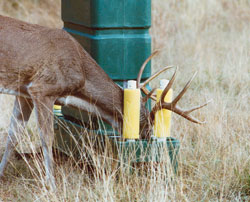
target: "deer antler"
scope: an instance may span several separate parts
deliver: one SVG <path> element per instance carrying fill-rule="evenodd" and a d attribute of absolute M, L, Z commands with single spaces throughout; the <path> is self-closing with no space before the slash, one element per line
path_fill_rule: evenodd
<path fill-rule="evenodd" d="M 163 109 L 167 109 L 176 113 L 190 121 L 196 123 L 200 124 L 205 123 L 205 121 L 203 122 L 198 120 L 190 115 L 190 113 L 205 106 L 209 103 L 212 101 L 210 100 L 202 105 L 197 106 L 187 110 L 181 109 L 181 108 L 177 106 L 177 102 L 180 100 L 187 90 L 195 76 L 196 76 L 197 72 L 192 76 L 192 77 L 187 83 L 183 89 L 173 101 L 169 103 L 165 102 L 164 99 L 166 95 L 172 86 L 176 77 L 176 72 L 177 74 L 178 67 L 176 67 L 175 71 L 171 79 L 165 89 L 164 89 L 159 102 L 157 102 L 153 108 L 150 113 L 150 120 L 153 122 L 157 111 Z M 137 78 L 137 88 L 140 88 L 146 96 L 141 100 L 145 103 L 146 103 L 149 98 L 154 99 L 152 100 L 156 101 L 156 96 L 154 95 L 153 94 L 155 90 L 150 91 L 146 89 L 146 85 L 152 80 L 165 71 L 170 69 L 174 67 L 173 66 L 169 66 L 165 67 L 159 71 L 157 72 L 149 78 L 143 83 L 140 83 L 142 74 L 148 62 L 155 56 L 160 52 L 156 50 L 148 57 L 141 67 Z"/>
<path fill-rule="evenodd" d="M 157 50 L 156 50 L 148 57 L 141 67 L 137 77 L 137 88 L 140 88 L 146 96 L 144 100 L 146 100 L 146 101 L 150 98 L 156 101 L 156 97 L 153 94 L 153 92 L 156 90 L 152 90 L 151 93 L 146 87 L 146 86 L 150 81 L 154 79 L 159 75 L 169 69 L 173 68 L 173 66 L 169 66 L 165 67 L 154 74 L 145 81 L 146 82 L 141 83 L 141 77 L 144 70 L 148 62 L 155 56 L 160 52 Z"/>
<path fill-rule="evenodd" d="M 176 75 L 177 67 L 171 79 L 168 84 L 164 90 L 162 94 L 159 102 L 157 102 L 153 108 L 150 113 L 150 120 L 153 121 L 155 117 L 156 112 L 159 110 L 163 109 L 167 109 L 174 112 L 190 121 L 198 124 L 202 124 L 206 122 L 204 121 L 202 122 L 195 118 L 190 115 L 190 113 L 205 106 L 209 103 L 212 101 L 210 100 L 202 105 L 197 106 L 187 110 L 184 110 L 177 106 L 178 101 L 180 100 L 185 93 L 186 92 L 195 76 L 196 76 L 197 72 L 193 75 L 191 79 L 190 79 L 182 90 L 172 102 L 168 103 L 164 101 L 164 99 L 166 95 L 172 86 L 174 81 L 176 77 Z"/>

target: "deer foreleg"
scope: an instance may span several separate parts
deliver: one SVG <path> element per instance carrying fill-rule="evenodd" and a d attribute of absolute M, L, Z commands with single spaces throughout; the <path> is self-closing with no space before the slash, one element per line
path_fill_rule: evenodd
<path fill-rule="evenodd" d="M 32 97 L 36 112 L 36 114 L 40 137 L 41 138 L 44 161 L 46 177 L 46 184 L 50 186 L 52 189 L 56 189 L 53 169 L 53 161 L 52 146 L 54 137 L 53 124 L 53 107 L 55 100 L 54 98 L 46 96 L 36 96 L 34 99 L 32 95 Z"/>
<path fill-rule="evenodd" d="M 0 177 L 2 177 L 4 173 L 4 171 L 10 158 L 12 153 L 13 153 L 14 149 L 17 144 L 18 140 L 17 134 L 21 134 L 23 131 L 28 121 L 33 108 L 33 104 L 31 99 L 27 99 L 22 97 L 16 96 L 15 102 L 14 105 L 13 112 L 9 129 L 8 134 L 8 138 L 6 148 L 0 166 Z"/>

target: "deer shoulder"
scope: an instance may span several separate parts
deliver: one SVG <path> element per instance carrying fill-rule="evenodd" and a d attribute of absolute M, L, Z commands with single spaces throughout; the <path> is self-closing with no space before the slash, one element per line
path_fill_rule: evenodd
<path fill-rule="evenodd" d="M 87 53 L 79 45 L 66 31 L 59 29 L 54 29 L 31 24 L 16 20 L 6 17 L 0 16 L 0 59 L 1 63 L 0 65 L 1 71 L 0 78 L 0 82 L 3 87 L 16 91 L 21 88 L 30 87 L 35 88 L 37 92 L 46 92 L 49 96 L 52 92 L 55 95 L 61 96 L 70 92 L 74 92 L 75 90 L 83 87 L 85 81 L 84 56 L 88 57 Z"/>

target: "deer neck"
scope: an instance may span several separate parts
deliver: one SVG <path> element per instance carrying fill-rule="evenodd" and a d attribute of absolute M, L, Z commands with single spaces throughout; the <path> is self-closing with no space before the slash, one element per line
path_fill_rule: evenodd
<path fill-rule="evenodd" d="M 119 131 L 122 125 L 123 94 L 123 90 L 116 84 L 113 81 L 104 71 L 88 54 L 84 49 L 82 55 L 83 60 L 82 64 L 82 68 L 84 76 L 84 83 L 83 87 L 73 94 L 67 97 L 65 101 L 67 105 L 79 108 L 85 111 L 92 113 L 97 117 L 99 117 Z"/>
<path fill-rule="evenodd" d="M 83 110 L 94 114 L 102 119 L 106 122 L 114 127 L 119 132 L 121 132 L 123 121 L 123 89 L 116 84 L 104 71 L 88 54 L 84 49 L 81 49 L 82 57 L 83 59 L 82 68 L 85 80 L 83 88 L 78 91 L 71 96 L 68 96 L 66 100 L 66 104 L 72 106 L 77 107 Z M 141 107 L 141 114 L 140 118 L 141 128 L 145 128 L 147 124 L 147 118 L 148 112 L 143 104 Z"/>

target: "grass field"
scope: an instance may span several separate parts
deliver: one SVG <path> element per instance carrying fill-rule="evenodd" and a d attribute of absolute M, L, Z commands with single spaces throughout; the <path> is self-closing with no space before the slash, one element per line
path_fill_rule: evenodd
<path fill-rule="evenodd" d="M 208 122 L 204 125 L 196 125 L 185 120 L 177 115 L 173 115 L 172 136 L 178 138 L 181 143 L 179 159 L 179 171 L 176 176 L 169 172 L 164 172 L 170 165 L 158 165 L 157 169 L 153 169 L 149 166 L 147 175 L 140 175 L 137 171 L 130 175 L 126 172 L 120 174 L 119 181 L 116 177 L 118 171 L 112 168 L 112 159 L 107 158 L 103 155 L 93 155 L 96 168 L 93 176 L 87 173 L 85 164 L 77 167 L 72 160 L 63 158 L 56 163 L 56 173 L 58 189 L 56 193 L 47 191 L 42 180 L 42 170 L 41 161 L 36 157 L 29 159 L 15 159 L 9 166 L 4 181 L 0 186 L 0 201 L 123 201 L 250 201 L 250 83 L 250 0 L 211 0 L 207 1 L 189 0 L 184 1 L 164 0 L 152 0 L 152 25 L 151 32 L 153 44 L 153 49 L 161 49 L 161 54 L 153 60 L 153 71 L 167 65 L 174 65 L 179 66 L 178 76 L 174 86 L 174 91 L 178 93 L 196 70 L 198 73 L 190 88 L 179 104 L 187 108 L 204 102 L 212 98 L 213 102 L 193 115 Z M 60 18 L 60 0 L 49 1 L 29 0 L 0 0 L 0 14 L 10 16 L 30 22 L 45 25 L 51 27 L 63 27 Z M 2 156 L 6 134 L 13 103 L 13 97 L 0 95 L 0 124 L 2 136 L 0 140 L 0 156 Z M 29 127 L 33 134 L 37 133 L 33 122 Z M 170 78 L 171 73 L 166 73 L 160 77 Z M 21 145 L 27 145 L 27 136 Z M 31 137 L 32 142 L 37 137 Z"/>

